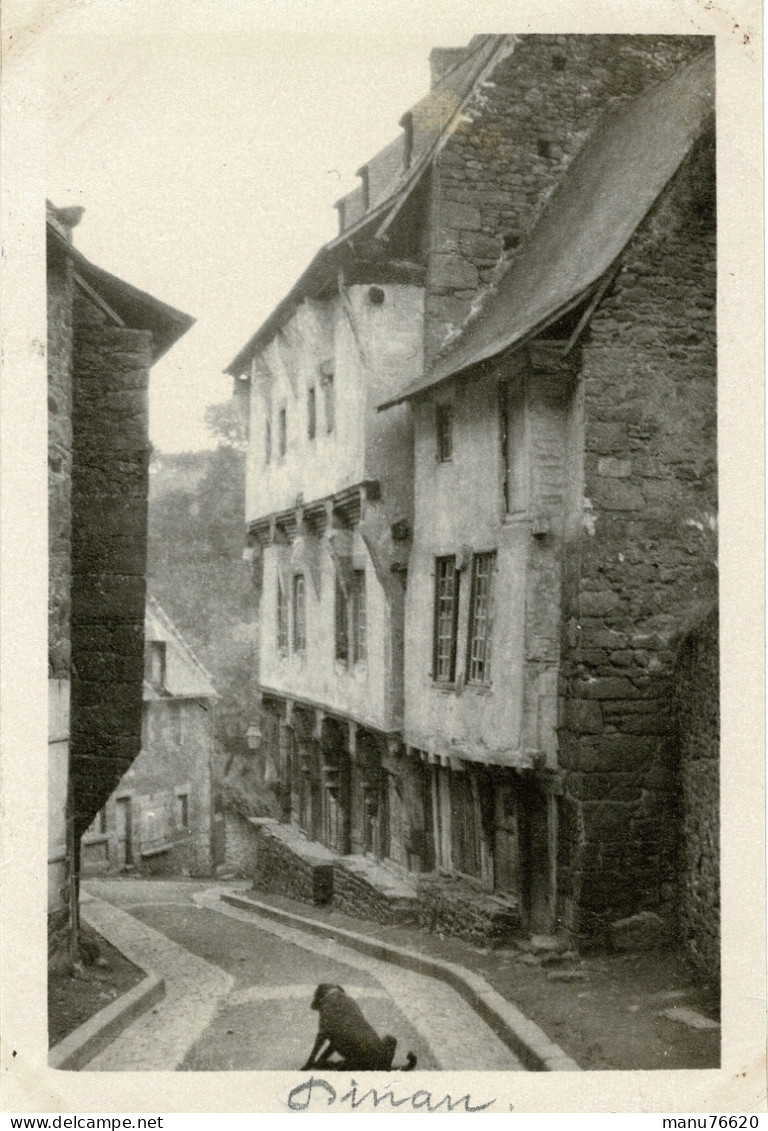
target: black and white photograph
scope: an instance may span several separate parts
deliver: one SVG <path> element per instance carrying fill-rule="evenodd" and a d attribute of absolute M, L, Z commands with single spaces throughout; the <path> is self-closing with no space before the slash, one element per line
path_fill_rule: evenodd
<path fill-rule="evenodd" d="M 745 3 L 734 17 L 706 5 L 639 3 L 636 23 L 492 4 L 444 13 L 397 0 L 390 22 L 383 5 L 231 4 L 50 5 L 37 24 L 16 0 L 15 53 L 30 104 L 4 108 L 13 156 L 8 255 L 30 282 L 8 302 L 7 420 L 29 420 L 30 447 L 18 459 L 4 427 L 4 498 L 31 489 L 26 521 L 4 522 L 5 698 L 10 705 L 3 771 L 21 733 L 30 771 L 6 773 L 4 858 L 15 887 L 4 891 L 6 1015 L 3 1037 L 15 1111 L 319 1112 L 765 1111 L 765 880 L 762 556 L 762 214 L 745 215 L 760 183 L 761 10 Z M 17 975 L 28 960 L 36 993 L 25 1018 Z"/>

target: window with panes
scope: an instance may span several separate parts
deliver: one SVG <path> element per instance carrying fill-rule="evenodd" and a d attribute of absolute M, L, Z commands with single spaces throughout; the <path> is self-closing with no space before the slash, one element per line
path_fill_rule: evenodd
<path fill-rule="evenodd" d="M 294 617 L 293 628 L 293 647 L 295 652 L 304 652 L 306 648 L 306 591 L 305 578 L 303 574 L 296 574 L 293 580 L 293 613 Z"/>
<path fill-rule="evenodd" d="M 335 652 L 337 660 L 347 661 L 349 654 L 349 641 L 346 594 L 337 576 L 335 592 Z"/>
<path fill-rule="evenodd" d="M 367 631 L 365 574 L 363 570 L 354 571 L 350 601 L 351 637 L 353 649 L 353 659 L 355 663 L 365 661 L 367 657 Z"/>
<path fill-rule="evenodd" d="M 336 639 L 336 660 L 357 663 L 367 660 L 367 622 L 365 570 L 357 570 L 351 575 L 346 592 L 338 577 L 336 583 L 335 603 Z"/>
<path fill-rule="evenodd" d="M 433 645 L 433 679 L 438 682 L 454 682 L 455 674 L 459 588 L 459 577 L 454 556 L 436 558 L 435 570 L 434 640 Z"/>
<path fill-rule="evenodd" d="M 477 554 L 473 556 L 467 659 L 467 679 L 469 683 L 490 684 L 491 658 L 491 643 L 493 608 L 493 583 L 495 571 L 495 552 Z"/>
<path fill-rule="evenodd" d="M 279 652 L 284 653 L 288 651 L 289 613 L 289 607 L 288 596 L 283 585 L 282 580 L 278 576 L 277 585 L 277 603 L 276 607 L 277 647 Z"/>

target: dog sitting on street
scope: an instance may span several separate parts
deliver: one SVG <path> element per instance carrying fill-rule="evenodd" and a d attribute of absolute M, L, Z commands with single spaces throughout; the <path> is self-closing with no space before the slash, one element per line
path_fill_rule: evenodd
<path fill-rule="evenodd" d="M 341 986 L 323 983 L 317 986 L 311 1005 L 319 1014 L 318 1034 L 311 1052 L 301 1071 L 321 1067 L 336 1071 L 358 1071 L 391 1070 L 397 1042 L 390 1034 L 381 1039 L 365 1018 L 356 1002 L 346 994 Z M 410 1051 L 403 1066 L 394 1068 L 398 1071 L 411 1071 L 416 1065 L 416 1056 Z M 333 1056 L 341 1058 L 332 1061 Z"/>

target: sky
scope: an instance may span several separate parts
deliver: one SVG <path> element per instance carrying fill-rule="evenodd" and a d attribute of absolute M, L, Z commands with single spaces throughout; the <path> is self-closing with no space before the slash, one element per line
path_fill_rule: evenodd
<path fill-rule="evenodd" d="M 229 399 L 231 383 L 222 371 L 289 289 L 321 245 L 337 234 L 336 200 L 358 184 L 354 171 L 398 134 L 401 114 L 428 91 L 430 48 L 466 44 L 475 32 L 471 15 L 443 30 L 436 19 L 396 20 L 372 20 L 328 20 L 328 7 L 287 1 L 273 6 L 235 0 L 206 21 L 190 19 L 214 8 L 167 0 L 154 8 L 101 0 L 66 12 L 46 30 L 46 191 L 55 206 L 82 205 L 86 213 L 74 233 L 75 245 L 94 263 L 197 319 L 196 324 L 153 369 L 150 386 L 150 438 L 159 451 L 194 450 L 214 442 L 202 419 L 206 405 Z"/>

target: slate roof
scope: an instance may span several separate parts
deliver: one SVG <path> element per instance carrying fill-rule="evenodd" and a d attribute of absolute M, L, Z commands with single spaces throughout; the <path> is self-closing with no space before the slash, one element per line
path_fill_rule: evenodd
<path fill-rule="evenodd" d="M 163 693 L 144 680 L 143 700 L 167 699 L 171 697 L 201 699 L 217 699 L 218 695 L 214 688 L 211 676 L 169 617 L 153 597 L 148 596 L 145 617 L 145 642 L 161 641 L 166 643 L 166 657 L 165 676 Z"/>
<path fill-rule="evenodd" d="M 460 336 L 423 376 L 378 408 L 383 409 L 404 401 L 477 364 L 532 338 L 579 304 L 595 290 L 615 262 L 712 117 L 714 110 L 715 76 L 714 51 L 706 50 L 694 61 L 617 112 L 606 115 L 571 164 L 561 184 L 549 200 L 531 236 L 476 318 L 467 322 Z"/>
<path fill-rule="evenodd" d="M 152 334 L 152 358 L 155 363 L 184 335 L 195 322 L 194 318 L 164 303 L 93 264 L 76 249 L 67 237 L 66 230 L 57 220 L 57 210 L 47 203 L 47 240 L 48 254 L 68 257 L 72 262 L 75 272 L 118 317 L 125 326 L 131 329 L 149 330 Z"/>
<path fill-rule="evenodd" d="M 405 167 L 405 132 L 361 167 L 360 174 L 367 168 L 368 188 L 368 205 L 366 209 L 362 185 L 336 203 L 344 212 L 344 231 L 321 248 L 289 292 L 223 372 L 236 376 L 245 372 L 254 353 L 271 339 L 304 298 L 336 285 L 340 254 L 353 238 L 363 232 L 377 237 L 382 236 L 421 180 L 443 141 L 461 118 L 461 112 L 474 88 L 513 47 L 516 37 L 504 35 L 481 35 L 473 37 L 459 62 L 448 70 L 426 96 L 401 117 L 401 126 L 410 115 L 412 130 L 412 146 L 409 164 Z"/>
<path fill-rule="evenodd" d="M 369 220 L 408 196 L 429 164 L 441 140 L 457 118 L 468 97 L 488 67 L 495 66 L 501 51 L 513 37 L 501 35 L 478 35 L 472 39 L 460 61 L 443 75 L 440 81 L 400 119 L 401 126 L 410 117 L 412 132 L 412 147 L 408 168 L 404 164 L 405 134 L 401 135 L 376 155 L 359 170 L 368 169 L 369 191 L 369 208 L 363 213 L 363 190 L 361 185 L 337 203 L 345 205 L 345 211 L 358 220 Z M 350 237 L 351 227 L 347 214 L 345 229 L 328 247 L 334 246 Z"/>

